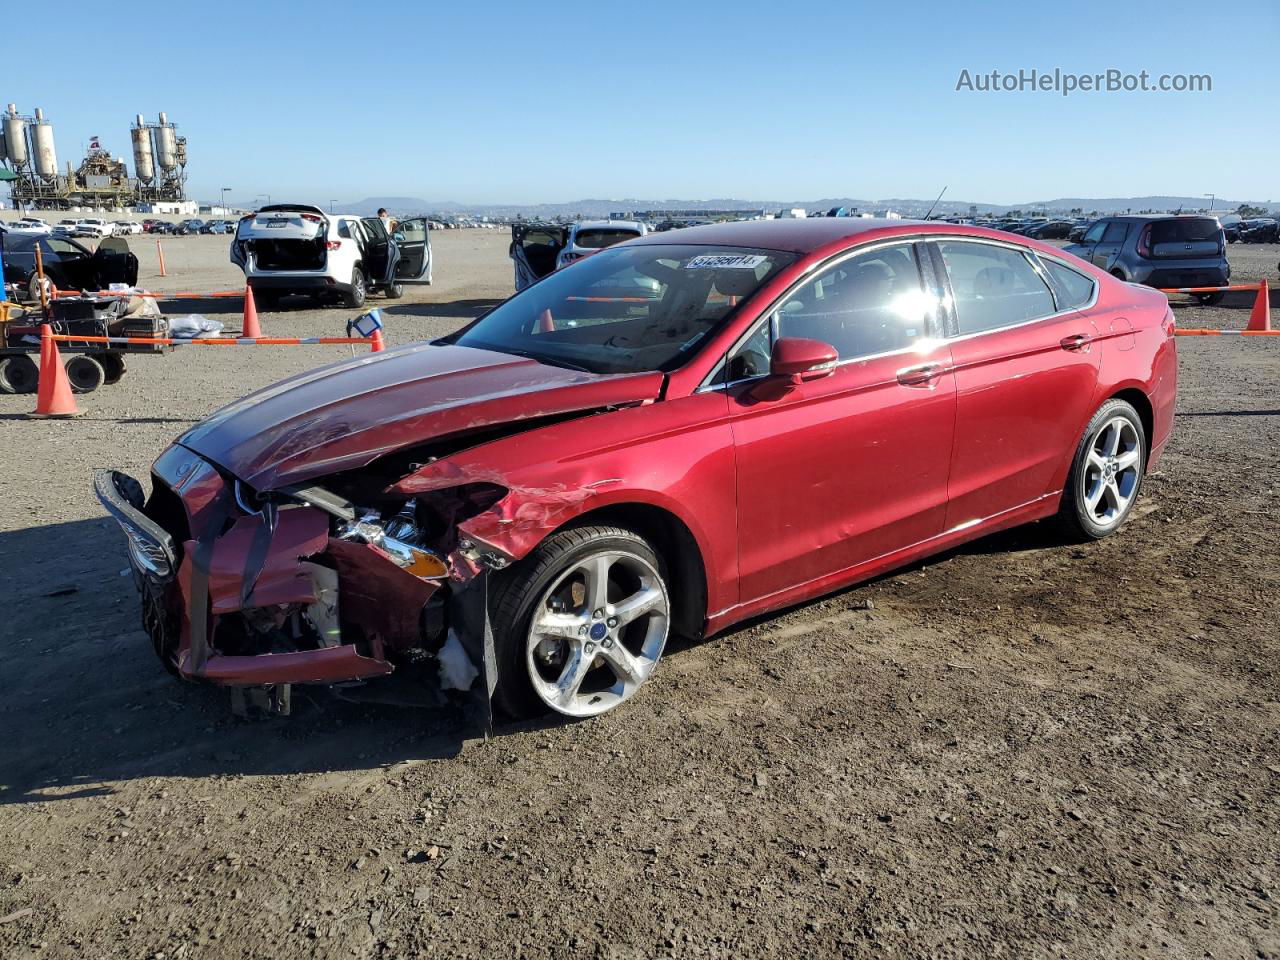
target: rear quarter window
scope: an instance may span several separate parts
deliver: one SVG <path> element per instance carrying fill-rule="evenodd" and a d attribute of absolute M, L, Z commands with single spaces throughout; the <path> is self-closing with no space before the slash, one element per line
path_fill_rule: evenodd
<path fill-rule="evenodd" d="M 1080 307 L 1085 304 L 1092 298 L 1095 285 L 1091 278 L 1057 261 L 1042 258 L 1046 269 L 1060 292 L 1060 309 Z"/>

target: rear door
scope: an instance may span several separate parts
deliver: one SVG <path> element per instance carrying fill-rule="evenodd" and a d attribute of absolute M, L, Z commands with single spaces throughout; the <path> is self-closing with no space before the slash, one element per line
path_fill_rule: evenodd
<path fill-rule="evenodd" d="M 512 242 L 508 253 L 514 263 L 514 280 L 516 292 L 522 290 L 555 270 L 558 256 L 568 243 L 568 228 L 551 224 L 541 223 L 519 224 L 512 224 Z"/>
<path fill-rule="evenodd" d="M 1093 343 L 1099 332 L 1086 315 L 1058 299 L 1040 264 L 1017 245 L 965 238 L 945 238 L 931 244 L 950 285 L 950 344 L 957 400 L 954 449 L 951 462 L 946 529 L 975 524 L 1058 491 L 1063 464 L 1076 447 L 1082 427 L 1091 414 L 1097 385 L 1099 354 Z"/>
<path fill-rule="evenodd" d="M 1102 235 L 1091 252 L 1089 260 L 1102 269 L 1108 269 L 1111 262 L 1120 251 L 1125 241 L 1130 225 L 1124 221 L 1114 220 L 1107 223 Z"/>
<path fill-rule="evenodd" d="M 431 283 L 431 254 L 428 222 L 426 218 L 410 218 L 398 221 L 396 228 L 396 243 L 399 249 L 399 260 L 395 272 L 396 280 L 403 283 Z"/>

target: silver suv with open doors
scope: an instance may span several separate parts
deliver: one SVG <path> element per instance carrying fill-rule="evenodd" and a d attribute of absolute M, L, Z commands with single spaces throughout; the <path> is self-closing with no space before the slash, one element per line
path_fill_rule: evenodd
<path fill-rule="evenodd" d="M 369 292 L 380 292 L 392 299 L 402 297 L 404 284 L 431 283 L 431 254 L 428 224 L 425 218 L 410 218 L 399 222 L 394 236 L 389 236 L 380 218 L 326 214 L 317 207 L 298 204 L 277 204 L 264 207 L 240 220 L 230 247 L 230 260 L 241 267 L 259 305 L 271 309 L 284 295 L 303 294 L 326 300 L 336 300 L 351 308 L 361 308 Z"/>

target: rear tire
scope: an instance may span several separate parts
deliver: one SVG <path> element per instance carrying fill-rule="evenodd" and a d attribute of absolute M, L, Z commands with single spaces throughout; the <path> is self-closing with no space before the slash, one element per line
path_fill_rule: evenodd
<path fill-rule="evenodd" d="M 1194 294 L 1193 296 L 1201 306 L 1210 306 L 1218 304 L 1225 298 L 1225 292 L 1221 291 L 1219 292 L 1204 294 Z"/>
<path fill-rule="evenodd" d="M 263 292 L 254 291 L 254 297 L 255 307 L 263 311 L 274 312 L 278 311 L 280 307 L 280 295 L 274 292 L 262 291 Z"/>
<path fill-rule="evenodd" d="M 350 288 L 343 293 L 343 302 L 346 307 L 356 309 L 363 307 L 367 295 L 366 282 L 362 271 L 358 267 L 353 270 Z"/>
<path fill-rule="evenodd" d="M 387 286 L 384 291 L 387 299 L 399 299 L 403 297 L 404 291 L 404 287 L 402 283 L 396 282 Z"/>
<path fill-rule="evenodd" d="M 38 387 L 39 375 L 38 366 L 30 356 L 22 354 L 0 358 L 0 392 L 11 394 L 26 394 L 35 392 Z"/>
<path fill-rule="evenodd" d="M 1077 447 L 1056 521 L 1064 535 L 1076 542 L 1102 539 L 1119 529 L 1136 503 L 1145 473 L 1147 441 L 1143 424 L 1135 409 L 1127 401 L 1112 399 L 1105 402 L 1090 420 Z"/>
<path fill-rule="evenodd" d="M 90 393 L 102 386 L 106 380 L 106 374 L 104 368 L 94 357 L 86 355 L 74 355 L 65 361 L 66 372 L 73 392 L 78 393 Z"/>
<path fill-rule="evenodd" d="M 640 689 L 658 663 L 670 629 L 671 605 L 663 561 L 643 538 L 628 530 L 611 526 L 586 526 L 565 530 L 550 537 L 514 567 L 493 576 L 490 606 L 498 673 L 493 703 L 503 713 L 516 719 L 551 712 L 578 718 L 597 716 L 618 707 Z"/>

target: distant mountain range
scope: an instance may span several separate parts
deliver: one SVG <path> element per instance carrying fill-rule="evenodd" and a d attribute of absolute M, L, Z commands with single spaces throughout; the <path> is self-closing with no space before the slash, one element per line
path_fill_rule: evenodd
<path fill-rule="evenodd" d="M 905 217 L 923 217 L 934 201 L 908 198 L 870 200 L 846 197 L 809 200 L 748 200 L 721 198 L 704 200 L 586 199 L 565 203 L 529 204 L 466 204 L 453 201 L 432 201 L 415 197 L 389 196 L 366 198 L 353 203 L 333 205 L 334 212 L 373 215 L 382 206 L 398 216 L 427 213 L 451 216 L 485 216 L 497 218 L 599 218 L 622 212 L 673 210 L 694 211 L 717 210 L 761 210 L 772 212 L 800 207 L 814 213 L 838 207 L 855 208 L 861 212 L 895 211 Z M 941 200 L 934 208 L 935 215 L 968 215 L 973 206 L 982 214 L 1005 214 L 1017 210 L 1025 214 L 1082 212 L 1104 214 L 1129 212 L 1204 209 L 1207 198 L 1187 196 L 1147 196 L 1110 198 L 1060 198 L 1007 205 L 959 200 Z M 1234 210 L 1243 203 L 1280 210 L 1280 205 L 1267 201 L 1247 201 L 1217 198 L 1213 207 L 1218 210 Z"/>

